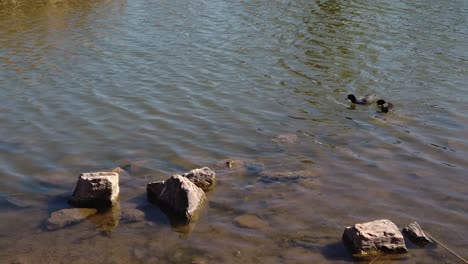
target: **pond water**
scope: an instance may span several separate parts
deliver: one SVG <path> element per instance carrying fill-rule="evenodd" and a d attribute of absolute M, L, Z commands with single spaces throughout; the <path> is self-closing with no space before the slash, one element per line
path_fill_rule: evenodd
<path fill-rule="evenodd" d="M 394 222 L 401 228 L 416 220 L 429 234 L 466 258 L 468 243 L 468 1 L 443 1 L 317 1 L 257 1 L 75 0 L 0 0 L 0 263 L 349 263 L 354 261 L 340 241 L 345 226 L 385 218 Z M 120 203 L 116 214 L 137 210 L 145 212 L 145 220 L 134 223 L 120 221 L 104 232 L 96 219 L 55 231 L 47 231 L 43 224 L 53 211 L 70 207 L 67 203 L 80 172 L 108 170 L 118 166 L 129 168 L 127 174 L 120 179 Z M 202 166 L 209 166 L 217 171 L 218 182 L 197 222 L 187 227 L 175 227 L 159 209 L 145 201 L 146 183 Z M 458 259 L 440 246 L 420 249 L 410 245 L 410 253 L 397 257 L 382 256 L 378 263 L 460 263 Z M 360 95 L 375 94 L 393 103 L 396 109 L 386 114 L 380 113 L 374 105 L 351 107 L 345 98 L 348 93 Z M 250 219 L 247 229 L 238 219 Z M 232 168 L 224 166 L 227 160 L 235 161 Z"/>

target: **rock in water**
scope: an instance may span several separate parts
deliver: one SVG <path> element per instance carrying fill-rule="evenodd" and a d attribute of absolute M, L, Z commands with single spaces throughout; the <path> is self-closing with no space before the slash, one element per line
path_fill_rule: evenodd
<path fill-rule="evenodd" d="M 277 136 L 276 136 L 272 138 L 272 142 L 275 143 L 279 144 L 281 143 L 286 144 L 290 144 L 297 143 L 299 140 L 298 136 L 295 134 L 282 134 Z"/>
<path fill-rule="evenodd" d="M 79 177 L 70 202 L 73 205 L 77 207 L 100 208 L 106 208 L 114 206 L 117 201 L 119 193 L 119 174 L 115 172 L 93 172 L 91 173 L 82 173 Z"/>
<path fill-rule="evenodd" d="M 265 221 L 254 215 L 241 215 L 233 219 L 234 224 L 240 227 L 246 228 L 257 229 L 268 227 L 268 223 Z"/>
<path fill-rule="evenodd" d="M 214 189 L 216 178 L 216 174 L 214 171 L 207 167 L 202 167 L 204 168 L 194 169 L 192 170 L 187 173 L 183 173 L 185 174 L 181 175 L 187 178 L 204 191 L 208 191 Z"/>
<path fill-rule="evenodd" d="M 413 222 L 403 229 L 403 233 L 408 237 L 410 241 L 419 246 L 423 247 L 430 243 L 434 242 L 426 235 L 417 222 Z"/>
<path fill-rule="evenodd" d="M 47 224 L 46 226 L 48 230 L 56 230 L 64 227 L 82 222 L 90 216 L 96 214 L 97 210 L 93 208 L 73 208 L 71 209 L 63 209 L 52 213 L 50 218 L 47 220 Z"/>
<path fill-rule="evenodd" d="M 205 199 L 205 195 L 204 191 L 189 180 L 189 179 L 179 175 L 175 175 L 167 180 L 150 183 L 147 186 L 147 196 L 149 201 L 158 205 L 163 209 L 167 209 L 176 216 L 188 222 L 196 217 L 197 213 Z"/>
<path fill-rule="evenodd" d="M 407 250 L 403 236 L 395 224 L 389 220 L 383 219 L 370 222 L 358 224 L 346 228 L 343 235 L 343 240 L 351 250 L 354 256 L 359 257 L 366 257 L 364 256 L 379 254 L 380 252 L 393 253 L 405 253 Z"/>

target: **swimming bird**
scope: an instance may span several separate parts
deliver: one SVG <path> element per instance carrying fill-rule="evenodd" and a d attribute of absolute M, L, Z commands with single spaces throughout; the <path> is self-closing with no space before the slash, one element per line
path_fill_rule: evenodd
<path fill-rule="evenodd" d="M 353 94 L 349 94 L 346 99 L 350 100 L 353 104 L 367 105 L 371 104 L 376 100 L 375 95 L 367 95 L 361 98 L 357 99 L 355 95 Z"/>
<path fill-rule="evenodd" d="M 378 99 L 380 100 L 377 100 L 377 104 L 380 108 L 383 113 L 388 113 L 392 108 L 393 110 L 394 105 L 393 104 L 382 99 Z"/>

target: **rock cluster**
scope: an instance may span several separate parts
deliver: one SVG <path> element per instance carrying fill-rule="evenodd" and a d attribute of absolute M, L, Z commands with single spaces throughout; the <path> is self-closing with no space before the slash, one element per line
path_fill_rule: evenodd
<path fill-rule="evenodd" d="M 345 229 L 342 239 L 351 251 L 355 257 L 364 257 L 382 253 L 403 253 L 408 252 L 403 238 L 403 234 L 413 243 L 418 246 L 423 247 L 431 243 L 434 243 L 430 237 L 426 235 L 417 222 L 414 222 L 405 227 L 401 233 L 396 225 L 389 220 L 383 219 L 354 225 Z"/>
<path fill-rule="evenodd" d="M 189 221 L 195 217 L 202 203 L 205 199 L 205 194 L 202 189 L 198 187 L 187 178 L 179 175 L 175 175 L 167 180 L 163 181 L 149 183 L 147 186 L 147 196 L 149 201 L 156 204 L 180 217 Z"/>
<path fill-rule="evenodd" d="M 149 201 L 158 205 L 166 212 L 173 215 L 187 223 L 196 218 L 197 214 L 203 203 L 206 197 L 204 191 L 213 189 L 215 182 L 215 172 L 207 167 L 204 167 L 199 169 L 195 169 L 181 175 L 175 175 L 164 181 L 152 182 L 147 185 L 147 196 Z"/>
<path fill-rule="evenodd" d="M 122 216 L 118 201 L 119 191 L 119 174 L 124 171 L 120 168 L 116 168 L 111 171 L 91 172 L 80 174 L 69 203 L 77 208 L 60 210 L 52 213 L 46 224 L 47 230 L 55 230 L 67 226 L 81 222 L 88 218 L 93 222 L 102 230 L 107 232 L 116 228 Z M 216 173 L 208 167 L 201 168 L 192 170 L 181 175 L 175 175 L 164 181 L 148 183 L 147 188 L 147 196 L 149 201 L 155 203 L 160 206 L 163 211 L 170 214 L 168 218 L 173 219 L 174 216 L 181 219 L 186 223 L 196 218 L 198 212 L 206 198 L 205 192 L 214 188 L 216 180 Z M 144 220 L 144 213 L 136 209 L 129 211 L 125 211 L 123 215 L 123 221 L 127 223 L 132 223 Z M 96 217 L 92 216 L 99 211 L 100 213 Z"/>

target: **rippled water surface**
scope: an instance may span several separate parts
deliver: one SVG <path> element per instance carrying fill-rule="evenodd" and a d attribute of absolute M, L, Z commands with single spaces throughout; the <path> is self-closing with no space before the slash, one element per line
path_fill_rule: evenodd
<path fill-rule="evenodd" d="M 0 263 L 348 263 L 354 261 L 341 243 L 344 226 L 384 218 L 392 220 L 401 228 L 416 220 L 427 232 L 463 257 L 468 258 L 468 178 L 468 1 L 270 1 L 62 0 L 0 0 L 0 232 Z M 52 211 L 65 208 L 79 173 L 110 169 L 118 166 L 129 169 L 120 179 L 121 195 L 117 212 L 139 209 L 145 213 L 145 221 L 130 223 L 123 221 L 109 232 L 101 232 L 97 219 L 55 231 L 44 230 L 44 223 Z M 212 191 L 198 221 L 189 227 L 175 227 L 159 209 L 145 201 L 146 182 L 162 179 L 201 166 L 208 166 L 217 170 L 218 182 L 216 190 Z M 418 249 L 409 243 L 410 253 L 396 258 L 381 256 L 379 263 L 460 263 L 458 259 L 441 247 Z M 352 107 L 344 99 L 348 93 L 378 95 L 395 104 L 395 110 L 387 114 L 379 113 L 374 105 Z M 258 217 L 251 228 L 242 227 L 238 216 Z M 235 161 L 232 168 L 224 166 L 226 160 Z"/>

